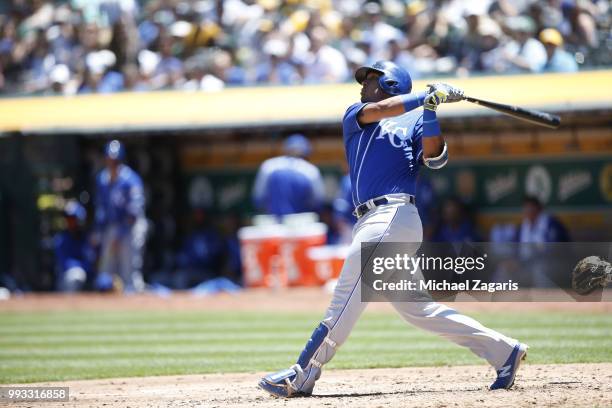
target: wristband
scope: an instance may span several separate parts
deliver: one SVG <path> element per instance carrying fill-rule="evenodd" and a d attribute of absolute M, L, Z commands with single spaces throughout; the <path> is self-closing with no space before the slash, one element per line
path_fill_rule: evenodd
<path fill-rule="evenodd" d="M 437 119 L 436 112 L 428 109 L 424 109 L 423 116 L 423 137 L 432 137 L 439 136 L 441 133 L 440 125 Z"/>
<path fill-rule="evenodd" d="M 426 94 L 425 92 L 420 92 L 418 93 L 401 95 L 403 105 L 406 113 L 407 112 L 411 111 L 423 105 Z"/>

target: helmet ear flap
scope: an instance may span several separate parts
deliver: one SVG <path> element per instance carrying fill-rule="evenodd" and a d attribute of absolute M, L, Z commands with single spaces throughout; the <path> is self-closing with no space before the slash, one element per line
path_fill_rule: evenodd
<path fill-rule="evenodd" d="M 382 77 L 380 81 L 381 88 L 387 93 L 393 95 L 399 94 L 398 90 L 398 86 L 399 84 L 397 80 L 390 78 L 388 78 Z"/>

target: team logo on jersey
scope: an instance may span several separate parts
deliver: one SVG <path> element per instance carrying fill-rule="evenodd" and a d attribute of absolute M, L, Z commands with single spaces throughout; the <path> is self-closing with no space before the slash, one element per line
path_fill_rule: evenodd
<path fill-rule="evenodd" d="M 391 145 L 396 148 L 405 148 L 410 137 L 409 130 L 407 127 L 400 126 L 400 123 L 393 120 L 382 120 L 380 123 L 381 130 L 379 136 L 375 139 L 383 139 L 387 136 Z"/>
<path fill-rule="evenodd" d="M 386 135 L 390 143 L 394 148 L 403 149 L 405 158 L 410 160 L 413 158 L 411 140 L 411 134 L 408 127 L 402 126 L 400 123 L 393 120 L 388 119 L 380 122 L 380 126 L 381 130 L 379 136 L 375 139 L 384 139 Z"/>

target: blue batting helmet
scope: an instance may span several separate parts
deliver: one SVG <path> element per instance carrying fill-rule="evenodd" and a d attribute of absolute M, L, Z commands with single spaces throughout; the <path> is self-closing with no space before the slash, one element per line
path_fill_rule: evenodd
<path fill-rule="evenodd" d="M 386 93 L 390 95 L 397 95 L 410 93 L 412 88 L 412 81 L 409 72 L 392 62 L 388 61 L 377 61 L 374 64 L 360 67 L 355 73 L 355 78 L 357 82 L 361 84 L 365 80 L 368 73 L 372 71 L 380 74 L 379 83 L 380 88 Z"/>
<path fill-rule="evenodd" d="M 105 148 L 105 156 L 110 159 L 122 161 L 125 159 L 125 149 L 121 143 L 117 140 L 113 140 L 107 144 Z"/>
<path fill-rule="evenodd" d="M 309 156 L 312 150 L 311 145 L 307 138 L 301 134 L 291 134 L 285 141 L 283 145 L 283 149 L 286 154 L 299 156 L 301 157 L 305 157 Z"/>

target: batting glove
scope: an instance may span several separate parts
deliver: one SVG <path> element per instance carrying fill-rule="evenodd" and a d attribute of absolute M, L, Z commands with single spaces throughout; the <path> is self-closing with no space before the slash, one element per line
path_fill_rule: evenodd
<path fill-rule="evenodd" d="M 433 91 L 430 91 L 426 96 L 424 100 L 424 108 L 428 110 L 435 111 L 438 105 L 445 102 L 448 97 L 448 93 L 443 89 L 433 89 Z"/>
<path fill-rule="evenodd" d="M 433 84 L 428 84 L 429 89 L 428 93 L 438 91 L 442 91 L 447 94 L 447 98 L 444 102 L 450 103 L 462 101 L 464 96 L 464 92 L 462 89 L 454 87 L 448 84 L 444 83 L 435 83 Z"/>

